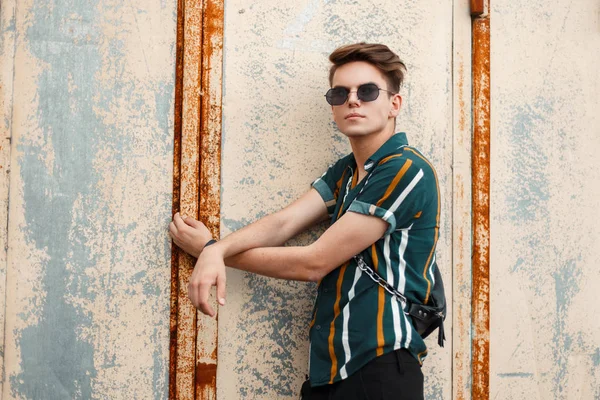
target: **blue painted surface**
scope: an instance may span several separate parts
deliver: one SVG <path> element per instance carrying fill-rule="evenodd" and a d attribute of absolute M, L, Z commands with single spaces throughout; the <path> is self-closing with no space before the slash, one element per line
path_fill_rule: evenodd
<path fill-rule="evenodd" d="M 311 304 L 316 292 L 316 285 L 291 281 L 281 285 L 275 280 L 252 274 L 246 273 L 243 278 L 249 290 L 250 296 L 245 303 L 244 314 L 237 324 L 237 329 L 246 346 L 238 347 L 237 354 L 239 359 L 244 361 L 235 368 L 237 374 L 244 377 L 238 389 L 241 395 L 259 396 L 265 394 L 265 387 L 270 393 L 275 392 L 278 398 L 286 396 L 292 397 L 296 395 L 299 389 L 296 385 L 297 370 L 303 371 L 302 367 L 295 364 L 294 353 L 299 350 L 299 344 L 306 345 L 296 337 L 298 332 L 305 332 L 308 339 L 308 326 L 310 322 L 310 311 L 307 306 Z M 258 345 L 267 339 L 270 346 L 260 354 L 248 354 L 246 348 Z M 251 382 L 246 382 L 249 374 L 262 384 L 256 386 Z M 265 363 L 269 365 L 269 369 L 273 373 L 266 374 L 260 373 L 264 368 Z M 262 332 L 256 330 L 257 325 L 261 327 Z M 253 362 L 252 357 L 260 357 Z M 306 307 L 303 313 L 299 311 Z"/>
<path fill-rule="evenodd" d="M 546 171 L 549 163 L 549 155 L 542 151 L 545 138 L 532 133 L 553 113 L 553 104 L 549 99 L 537 98 L 536 100 L 522 106 L 515 106 L 511 115 L 512 119 L 511 146 L 505 150 L 510 156 L 512 163 L 511 185 L 505 190 L 508 194 L 507 199 L 510 209 L 510 218 L 516 222 L 521 223 L 538 220 L 540 213 L 545 207 L 545 203 L 549 198 L 549 178 Z"/>
<path fill-rule="evenodd" d="M 22 181 L 24 218 L 28 224 L 23 233 L 28 242 L 47 256 L 42 266 L 43 275 L 40 284 L 45 295 L 42 302 L 37 296 L 30 300 L 38 306 L 38 322 L 27 326 L 16 335 L 21 354 L 20 374 L 9 377 L 12 395 L 33 399 L 89 399 L 112 395 L 93 392 L 93 381 L 100 369 L 115 367 L 115 354 L 98 354 L 92 343 L 80 337 L 82 330 L 95 331 L 94 316 L 69 299 L 83 298 L 88 303 L 93 303 L 99 290 L 118 297 L 127 276 L 120 272 L 111 272 L 100 280 L 91 281 L 86 271 L 94 268 L 100 255 L 91 250 L 89 230 L 98 226 L 92 217 L 103 219 L 106 223 L 100 224 L 103 237 L 113 237 L 108 253 L 112 264 L 121 263 L 127 250 L 123 241 L 140 227 L 135 223 L 123 226 L 117 223 L 119 209 L 100 189 L 100 183 L 105 177 L 95 164 L 108 149 L 115 176 L 122 168 L 137 164 L 136 159 L 150 157 L 172 160 L 172 128 L 169 123 L 174 91 L 174 75 L 167 81 L 146 83 L 132 82 L 124 72 L 126 55 L 121 39 L 112 39 L 106 52 L 101 51 L 102 24 L 121 24 L 117 21 L 106 21 L 97 11 L 103 7 L 114 6 L 111 12 L 124 15 L 131 10 L 119 3 L 56 1 L 51 3 L 35 2 L 28 18 L 31 24 L 21 41 L 44 68 L 36 83 L 39 106 L 29 116 L 35 119 L 41 133 L 41 140 L 29 140 L 30 132 L 22 132 L 17 148 Z M 152 308 L 166 317 L 161 326 L 136 334 L 149 337 L 153 359 L 152 376 L 154 399 L 167 398 L 168 361 L 165 357 L 169 325 L 168 314 L 168 284 L 154 281 L 143 270 L 134 275 L 129 284 L 140 282 Z M 166 255 L 162 265 L 150 265 L 150 268 L 169 268 L 168 245 L 164 232 L 170 213 L 171 194 L 166 191 L 154 195 L 155 202 L 147 207 L 161 210 L 153 224 L 155 230 L 145 233 L 151 238 L 137 244 L 148 252 Z M 122 100 L 139 110 L 139 121 L 131 121 L 131 126 L 105 123 L 98 115 L 99 110 L 110 113 L 116 103 Z M 97 81 L 100 68 L 108 59 L 112 63 L 117 78 L 109 88 Z M 136 169 L 137 184 L 157 179 L 153 170 Z M 102 308 L 118 319 L 118 304 L 106 303 Z M 147 104 L 142 93 L 154 92 L 154 104 Z M 144 121 L 157 121 L 158 129 L 149 128 Z M 147 260 L 140 260 L 140 264 L 131 268 L 148 268 Z M 166 169 L 161 179 L 171 181 L 170 173 Z M 137 295 L 134 289 L 124 294 Z M 98 366 L 99 359 L 109 360 Z M 125 348 L 127 343 L 114 343 Z M 125 192 L 126 187 L 114 189 Z"/>

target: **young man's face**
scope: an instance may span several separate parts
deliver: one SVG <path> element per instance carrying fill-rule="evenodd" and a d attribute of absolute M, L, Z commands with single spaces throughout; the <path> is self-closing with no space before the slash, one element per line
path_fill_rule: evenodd
<path fill-rule="evenodd" d="M 343 105 L 332 105 L 333 118 L 341 132 L 350 138 L 357 138 L 379 133 L 385 130 L 395 131 L 395 118 L 399 112 L 402 100 L 399 95 L 393 95 L 383 90 L 379 91 L 379 96 L 374 101 L 363 101 L 358 98 L 357 93 L 359 86 L 372 82 L 382 89 L 389 90 L 383 74 L 374 66 L 366 62 L 359 61 L 342 65 L 336 71 L 332 80 L 332 88 L 341 87 L 351 90 L 347 100 Z"/>

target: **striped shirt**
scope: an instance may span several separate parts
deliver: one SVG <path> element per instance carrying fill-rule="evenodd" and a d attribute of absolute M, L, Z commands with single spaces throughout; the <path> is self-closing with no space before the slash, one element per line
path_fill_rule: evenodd
<path fill-rule="evenodd" d="M 379 217 L 389 224 L 384 236 L 360 254 L 366 262 L 410 301 L 427 304 L 433 283 L 432 270 L 435 266 L 435 250 L 439 232 L 440 204 L 438 183 L 435 171 L 430 162 L 414 148 L 408 146 L 405 132 L 394 135 L 367 160 L 364 167 L 368 175 L 357 184 L 358 174 L 353 153 L 340 159 L 312 184 L 326 203 L 332 224 L 348 211 Z M 345 379 L 376 357 L 400 348 L 405 348 L 421 363 L 427 352 L 426 345 L 403 311 L 403 305 L 361 271 L 354 260 L 350 260 L 331 272 L 319 282 L 310 330 L 310 379 L 312 387 L 329 384 Z"/>

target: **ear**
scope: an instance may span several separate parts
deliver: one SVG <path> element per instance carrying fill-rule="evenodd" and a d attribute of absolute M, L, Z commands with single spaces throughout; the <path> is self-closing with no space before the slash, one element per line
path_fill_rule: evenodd
<path fill-rule="evenodd" d="M 396 118 L 398 115 L 402 105 L 402 98 L 399 94 L 395 94 L 391 99 L 391 107 L 389 113 L 389 117 L 392 118 Z"/>

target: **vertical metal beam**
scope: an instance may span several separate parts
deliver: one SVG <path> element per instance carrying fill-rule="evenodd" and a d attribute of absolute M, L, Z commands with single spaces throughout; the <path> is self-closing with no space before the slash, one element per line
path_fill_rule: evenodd
<path fill-rule="evenodd" d="M 220 225 L 220 186 L 221 144 L 222 90 L 223 29 L 224 21 L 224 0 L 205 0 L 203 14 L 202 60 L 201 83 L 201 147 L 200 184 L 199 203 L 201 219 L 211 231 L 214 237 L 219 237 Z M 218 330 L 217 321 L 206 317 L 200 317 L 197 322 L 196 375 L 196 399 L 201 400 L 209 399 L 216 400 L 216 370 L 217 366 Z M 217 303 L 213 301 L 213 308 L 218 309 Z"/>
<path fill-rule="evenodd" d="M 473 212 L 472 297 L 472 324 L 473 328 L 472 349 L 472 398 L 477 399 L 489 399 L 489 380 L 490 294 L 489 266 L 490 252 L 490 130 L 490 17 L 489 14 L 475 18 L 472 25 L 473 37 L 472 63 L 473 79 L 473 127 L 472 180 Z M 489 10 L 489 0 L 485 0 L 487 6 Z"/>
<path fill-rule="evenodd" d="M 182 131 L 183 93 L 183 68 L 184 64 L 183 60 L 184 38 L 184 0 L 178 0 L 177 5 L 177 27 L 176 50 L 176 66 L 174 112 L 174 143 L 173 174 L 173 215 L 180 210 L 181 151 Z M 179 251 L 176 245 L 172 243 L 171 264 L 170 321 L 170 341 L 169 364 L 169 399 L 173 400 L 177 398 L 177 391 L 178 335 L 179 288 Z"/>
<path fill-rule="evenodd" d="M 183 0 L 183 66 L 182 75 L 180 164 L 179 165 L 180 211 L 182 215 L 187 215 L 197 218 L 199 211 L 198 198 L 199 194 L 200 142 L 200 123 L 199 118 L 200 112 L 201 74 L 202 2 L 193 0 Z M 176 400 L 195 400 L 195 376 L 196 326 L 197 312 L 190 302 L 187 296 L 187 285 L 194 266 L 193 258 L 178 250 L 177 257 L 177 345 L 175 381 L 169 384 L 175 384 Z"/>
<path fill-rule="evenodd" d="M 459 0 L 454 2 L 453 45 L 453 157 L 452 242 L 453 267 L 452 276 L 452 355 L 452 398 L 456 400 L 471 400 L 471 348 L 472 344 L 471 313 L 472 292 L 471 287 L 472 276 L 471 263 L 472 237 L 471 233 L 472 211 L 472 198 L 471 194 L 472 180 L 471 162 L 472 156 L 471 148 L 472 132 L 472 84 L 471 55 L 472 45 L 471 17 L 468 12 L 471 0 Z"/>
<path fill-rule="evenodd" d="M 209 227 L 215 237 L 219 237 L 220 208 L 221 94 L 223 23 L 223 0 L 179 0 L 178 5 L 175 119 L 175 131 L 173 201 L 173 213 L 180 211 L 182 215 L 189 215 L 201 220 Z M 187 284 L 194 266 L 193 258 L 173 248 L 172 265 L 171 324 L 170 399 L 216 399 L 217 331 L 217 321 L 206 317 L 200 317 L 187 298 Z"/>

